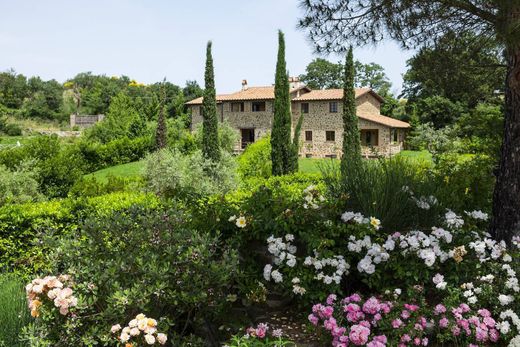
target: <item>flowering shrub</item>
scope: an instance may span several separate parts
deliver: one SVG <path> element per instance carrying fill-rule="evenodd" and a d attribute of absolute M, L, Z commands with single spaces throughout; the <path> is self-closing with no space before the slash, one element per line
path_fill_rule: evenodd
<path fill-rule="evenodd" d="M 31 312 L 31 316 L 36 318 L 40 316 L 40 311 L 43 305 L 51 312 L 54 307 L 58 309 L 60 314 L 64 316 L 68 315 L 70 308 L 76 307 L 78 303 L 78 299 L 73 294 L 71 287 L 66 286 L 70 281 L 70 277 L 67 275 L 61 275 L 59 276 L 47 276 L 43 278 L 39 278 L 35 279 L 26 286 L 27 297 L 29 308 Z"/>
<path fill-rule="evenodd" d="M 403 302 L 394 300 L 390 301 L 381 300 L 373 296 L 365 300 L 358 294 L 351 295 L 341 300 L 337 300 L 337 296 L 331 293 L 324 304 L 317 304 L 313 306 L 312 311 L 308 318 L 312 324 L 325 332 L 332 345 L 336 347 L 344 347 L 348 345 L 378 347 L 389 345 L 409 346 L 413 345 L 429 346 L 432 337 L 441 342 L 450 344 L 471 343 L 483 344 L 488 343 L 496 343 L 501 337 L 495 320 L 488 309 L 479 309 L 473 310 L 466 304 L 448 308 L 441 303 L 432 308 L 423 303 L 419 304 Z"/>
<path fill-rule="evenodd" d="M 224 347 L 273 347 L 296 346 L 294 343 L 284 338 L 283 333 L 281 329 L 272 329 L 265 323 L 259 323 L 256 328 L 254 327 L 250 327 L 246 329 L 246 334 L 241 336 L 237 335 L 233 336 L 231 339 Z"/>
<path fill-rule="evenodd" d="M 163 333 L 159 333 L 157 329 L 157 321 L 151 318 L 147 318 L 144 314 L 138 314 L 135 318 L 130 321 L 127 326 L 123 328 L 118 324 L 112 326 L 111 333 L 120 335 L 117 338 L 119 342 L 125 344 L 125 347 L 130 347 L 142 345 L 155 345 L 155 344 L 164 345 L 167 340 L 167 335 Z M 142 341 L 142 344 L 138 343 Z"/>

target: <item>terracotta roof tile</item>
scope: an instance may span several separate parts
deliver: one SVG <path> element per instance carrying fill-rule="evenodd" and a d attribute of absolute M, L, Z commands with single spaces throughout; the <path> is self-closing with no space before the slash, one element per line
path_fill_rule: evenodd
<path fill-rule="evenodd" d="M 381 115 L 358 115 L 359 118 L 362 119 L 373 122 L 385 125 L 394 128 L 410 128 L 410 124 L 406 122 L 401 121 L 394 118 L 389 117 Z"/>
<path fill-rule="evenodd" d="M 301 101 L 324 100 L 341 100 L 343 97 L 343 89 L 327 89 L 323 90 L 313 90 L 298 97 L 293 99 L 293 101 Z M 355 97 L 357 98 L 367 93 L 370 93 L 380 101 L 384 101 L 384 99 L 372 90 L 369 88 L 355 88 Z"/>

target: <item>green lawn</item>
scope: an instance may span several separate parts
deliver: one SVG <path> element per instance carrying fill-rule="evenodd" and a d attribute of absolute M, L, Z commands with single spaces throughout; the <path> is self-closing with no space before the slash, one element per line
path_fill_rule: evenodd
<path fill-rule="evenodd" d="M 87 175 L 85 175 L 85 178 L 96 178 L 96 180 L 103 182 L 107 181 L 109 176 L 112 176 L 121 178 L 125 178 L 138 177 L 142 175 L 144 168 L 144 161 L 139 161 L 115 166 L 103 169 Z"/>
<path fill-rule="evenodd" d="M 130 163 L 119 165 L 100 170 L 85 176 L 86 178 L 91 177 L 95 177 L 98 181 L 107 182 L 108 176 L 112 176 L 126 178 L 141 176 L 144 169 L 144 160 Z M 339 161 L 338 159 L 333 159 L 299 158 L 299 171 L 305 173 L 320 173 L 320 168 L 329 165 L 338 165 Z M 431 154 L 426 151 L 402 151 L 399 156 L 419 161 L 431 161 Z"/>

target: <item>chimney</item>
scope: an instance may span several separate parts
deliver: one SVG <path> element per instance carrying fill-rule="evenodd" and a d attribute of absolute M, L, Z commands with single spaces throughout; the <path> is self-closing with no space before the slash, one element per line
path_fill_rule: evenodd
<path fill-rule="evenodd" d="M 301 81 L 300 83 L 299 77 L 289 77 L 290 90 L 291 89 L 299 88 L 301 85 Z"/>
<path fill-rule="evenodd" d="M 245 79 L 243 79 L 242 82 L 242 91 L 247 90 L 248 88 L 247 80 Z"/>

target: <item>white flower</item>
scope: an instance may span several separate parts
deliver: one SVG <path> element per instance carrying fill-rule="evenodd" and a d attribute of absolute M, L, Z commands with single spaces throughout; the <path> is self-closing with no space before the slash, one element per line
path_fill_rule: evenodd
<path fill-rule="evenodd" d="M 394 291 L 394 294 L 398 296 L 401 295 L 402 291 L 400 288 L 396 288 Z"/>
<path fill-rule="evenodd" d="M 135 327 L 130 330 L 130 335 L 133 336 L 137 336 L 141 333 L 140 332 L 139 328 Z"/>
<path fill-rule="evenodd" d="M 372 260 L 371 258 L 366 256 L 359 262 L 357 267 L 359 272 L 365 272 L 368 274 L 373 274 L 375 271 L 375 267 L 372 262 Z"/>
<path fill-rule="evenodd" d="M 113 325 L 111 328 L 111 333 L 115 333 L 119 331 L 120 329 L 121 331 L 121 326 L 120 324 L 115 324 L 117 325 Z"/>
<path fill-rule="evenodd" d="M 507 263 L 512 261 L 512 257 L 508 254 L 504 254 L 502 259 L 504 262 L 508 262 Z"/>
<path fill-rule="evenodd" d="M 294 277 L 291 282 L 294 284 L 298 284 L 300 283 L 300 279 L 298 277 Z"/>
<path fill-rule="evenodd" d="M 132 319 L 129 323 L 128 326 L 131 327 L 129 328 L 136 327 L 138 323 L 137 319 Z"/>
<path fill-rule="evenodd" d="M 278 270 L 274 270 L 273 272 L 272 270 L 271 276 L 273 279 L 275 283 L 279 283 L 283 281 L 283 276 Z"/>
<path fill-rule="evenodd" d="M 246 218 L 244 216 L 240 216 L 240 217 L 236 219 L 236 223 L 235 223 L 237 227 L 242 228 L 244 228 L 246 225 Z"/>
<path fill-rule="evenodd" d="M 498 299 L 500 303 L 502 306 L 506 306 L 510 304 L 510 303 L 514 301 L 514 297 L 510 295 L 499 294 Z"/>
<path fill-rule="evenodd" d="M 476 304 L 477 302 L 478 301 L 476 296 L 472 296 L 468 298 L 468 303 L 472 304 Z"/>
<path fill-rule="evenodd" d="M 460 216 L 456 215 L 453 211 L 449 210 L 448 210 L 446 214 L 445 213 L 446 224 L 451 227 L 459 228 L 464 225 L 464 221 Z"/>
<path fill-rule="evenodd" d="M 124 343 L 128 341 L 130 339 L 130 335 L 126 333 L 122 333 L 119 338 L 120 341 Z"/>
<path fill-rule="evenodd" d="M 145 336 L 145 340 L 147 344 L 152 345 L 154 344 L 156 340 L 154 336 L 150 334 L 146 334 Z"/>
<path fill-rule="evenodd" d="M 286 263 L 289 267 L 294 267 L 296 264 L 296 259 L 293 255 L 293 257 L 289 259 Z"/>
<path fill-rule="evenodd" d="M 272 265 L 268 264 L 266 264 L 264 268 L 263 273 L 264 278 L 266 281 L 270 281 L 271 277 Z"/>
<path fill-rule="evenodd" d="M 510 323 L 507 321 L 502 321 L 504 322 L 499 322 L 496 324 L 496 328 L 500 331 L 501 334 L 508 334 L 510 330 Z"/>
<path fill-rule="evenodd" d="M 299 295 L 304 295 L 306 293 L 306 289 L 298 285 L 294 285 L 293 288 L 293 293 Z"/>
<path fill-rule="evenodd" d="M 236 215 L 232 215 L 234 216 L 229 217 L 228 221 L 231 222 L 235 221 L 237 219 Z"/>
<path fill-rule="evenodd" d="M 162 345 L 166 343 L 167 339 L 167 335 L 163 333 L 158 333 L 157 336 L 157 342 Z"/>
<path fill-rule="evenodd" d="M 295 239 L 293 234 L 286 234 L 285 237 L 286 241 L 291 242 L 295 241 L 293 240 Z"/>
<path fill-rule="evenodd" d="M 474 211 L 470 211 L 472 212 L 465 211 L 466 214 L 474 219 L 482 220 L 484 221 L 488 220 L 488 214 L 483 212 L 480 210 L 476 210 Z"/>

